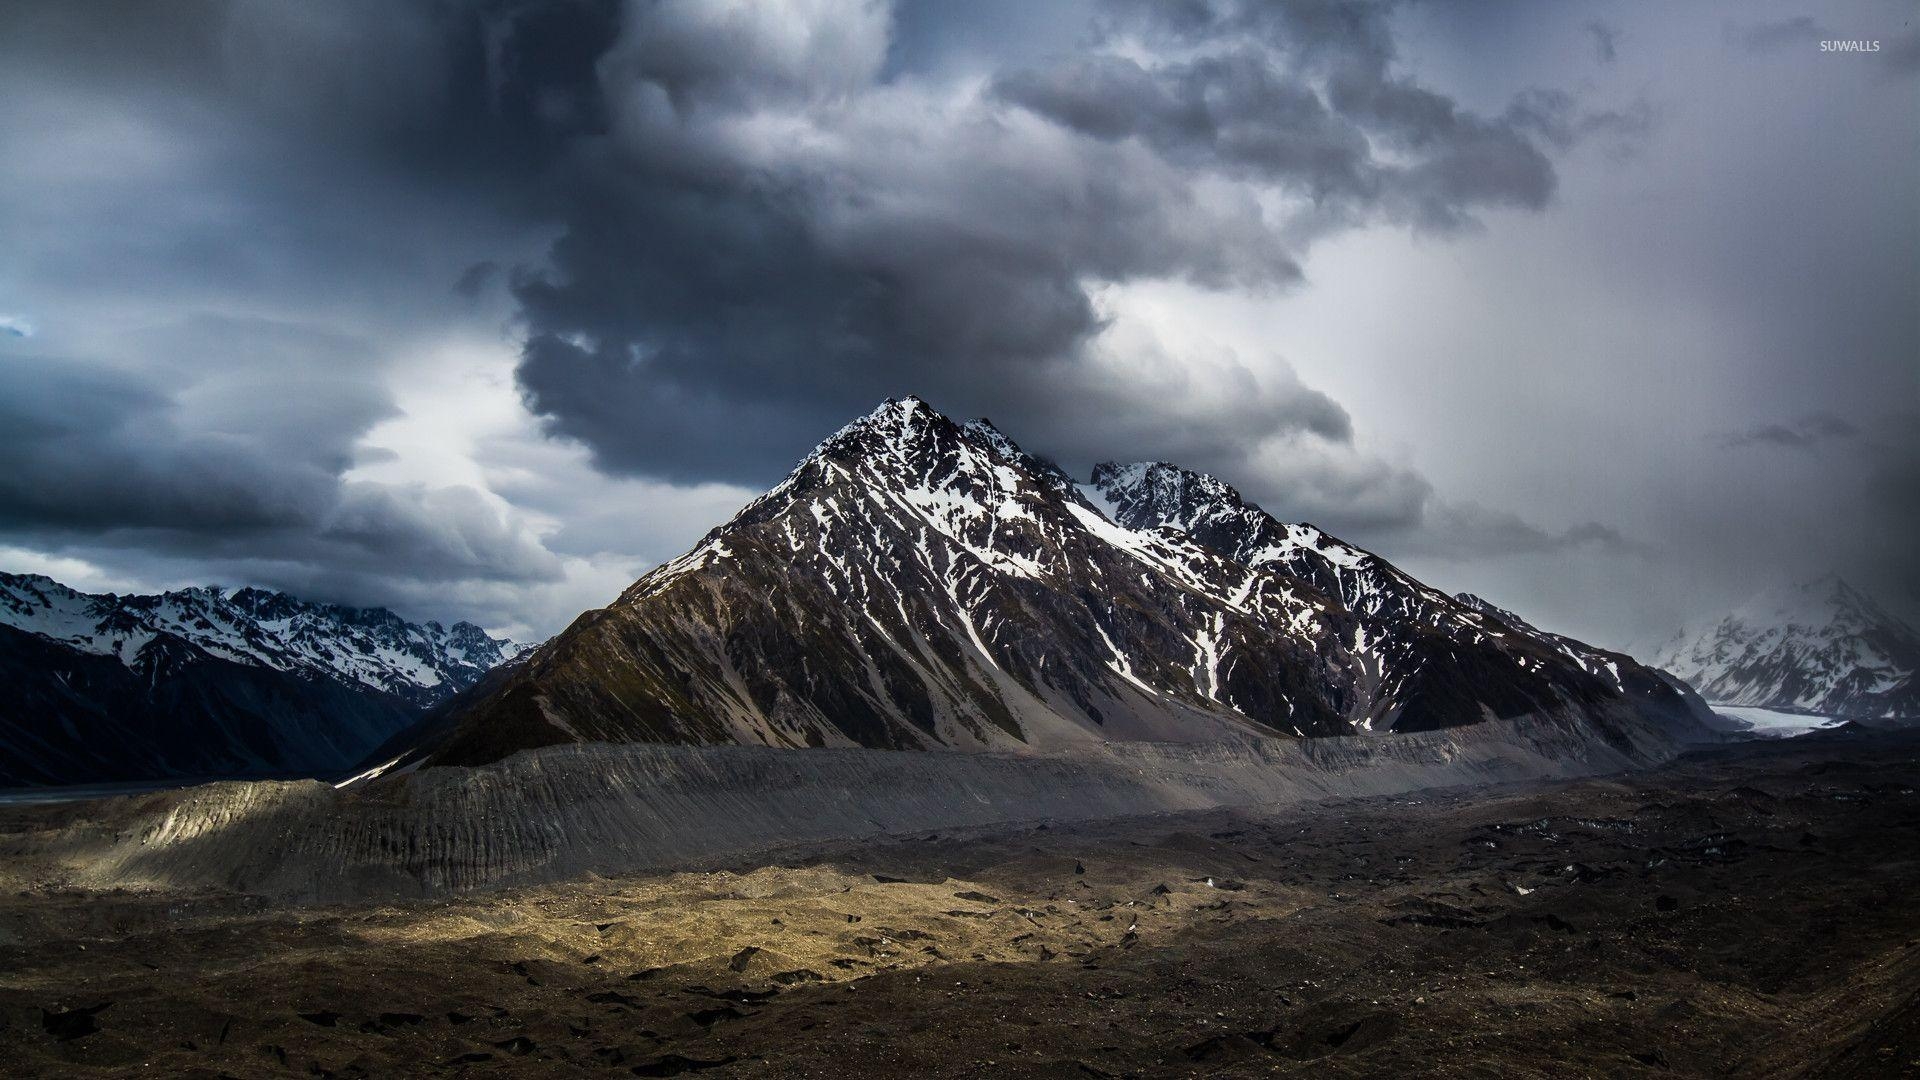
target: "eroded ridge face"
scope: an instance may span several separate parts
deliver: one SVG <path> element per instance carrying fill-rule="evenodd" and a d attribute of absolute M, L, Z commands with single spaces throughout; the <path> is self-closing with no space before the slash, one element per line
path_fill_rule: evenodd
<path fill-rule="evenodd" d="M 1165 465 L 1103 466 L 1084 487 L 983 420 L 957 424 L 917 398 L 891 400 L 827 438 L 782 482 L 681 557 L 645 575 L 608 608 L 590 613 L 532 657 L 524 670 L 454 720 L 424 756 L 437 763 L 477 763 L 550 742 L 605 740 L 936 749 L 1036 748 L 1105 740 L 1206 741 L 1253 735 L 1299 737 L 1440 727 L 1619 700 L 1622 681 L 1565 644 L 1429 589 L 1372 555 L 1310 527 L 1278 523 L 1215 479 Z"/>

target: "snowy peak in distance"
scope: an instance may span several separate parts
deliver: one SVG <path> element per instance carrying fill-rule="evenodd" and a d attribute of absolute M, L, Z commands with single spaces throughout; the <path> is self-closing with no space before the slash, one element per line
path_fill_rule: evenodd
<path fill-rule="evenodd" d="M 1866 594 L 1837 575 L 1825 576 L 1759 594 L 1732 613 L 1729 618 L 1747 625 L 1788 629 L 1812 630 L 1827 633 L 1856 633 L 1880 628 L 1903 631 L 1912 638 L 1915 631 L 1889 613 Z"/>
<path fill-rule="evenodd" d="M 0 573 L 0 623 L 89 655 L 112 656 L 132 668 L 148 650 L 181 640 L 218 659 L 364 687 L 395 695 L 415 705 L 432 705 L 467 687 L 492 668 L 519 655 L 526 647 L 491 636 L 470 622 L 414 624 L 383 608 L 362 609 L 304 601 L 280 592 L 256 588 L 193 587 L 154 595 L 86 594 L 43 576 Z"/>
<path fill-rule="evenodd" d="M 1833 575 L 1762 593 L 1711 625 L 1682 632 L 1660 649 L 1656 663 L 1692 684 L 1710 703 L 1761 707 L 1867 719 L 1920 719 L 1920 691 L 1914 684 L 1915 669 L 1920 666 L 1920 632 L 1889 612 L 1864 591 L 1838 577 Z"/>

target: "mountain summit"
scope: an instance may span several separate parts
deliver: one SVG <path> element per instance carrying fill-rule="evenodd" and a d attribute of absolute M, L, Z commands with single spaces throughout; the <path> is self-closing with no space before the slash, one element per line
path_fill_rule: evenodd
<path fill-rule="evenodd" d="M 1867 719 L 1920 719 L 1920 689 L 1913 680 L 1920 663 L 1920 633 L 1873 601 L 1866 593 L 1834 575 L 1760 594 L 1711 625 L 1678 634 L 1659 650 L 1657 663 L 1697 688 L 1706 699 L 1717 704 L 1763 707 Z"/>
<path fill-rule="evenodd" d="M 551 743 L 595 740 L 920 749 L 1023 749 L 1117 740 L 1188 742 L 1406 731 L 1529 717 L 1576 717 L 1604 728 L 1646 718 L 1687 726 L 1704 711 L 1681 690 L 1623 656 L 1603 654 L 1458 602 L 1311 526 L 1278 523 L 1215 479 L 1167 465 L 1103 466 L 1084 487 L 983 420 L 959 424 L 913 397 L 889 401 L 824 440 L 786 479 L 682 556 L 647 573 L 606 608 L 585 614 L 506 677 L 469 696 L 411 760 L 472 765 Z"/>

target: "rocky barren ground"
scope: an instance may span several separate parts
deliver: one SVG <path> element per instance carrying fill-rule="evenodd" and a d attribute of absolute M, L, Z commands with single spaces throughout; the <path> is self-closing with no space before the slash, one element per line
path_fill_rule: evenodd
<path fill-rule="evenodd" d="M 1656 770 L 1607 778 L 1451 789 L 1252 811 L 1226 810 L 798 850 L 748 866 L 498 890 L 396 904 L 297 907 L 234 894 L 83 892 L 15 879 L 0 905 L 0 1073 L 25 1076 L 546 1075 L 858 1076 L 1567 1075 L 1920 1076 L 1920 737 L 1837 734 L 1696 752 Z M 43 808 L 6 811 L 9 831 L 56 811 Z"/>

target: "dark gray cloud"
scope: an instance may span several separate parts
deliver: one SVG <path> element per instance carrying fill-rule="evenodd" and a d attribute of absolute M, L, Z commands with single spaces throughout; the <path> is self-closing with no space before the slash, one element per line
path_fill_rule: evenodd
<path fill-rule="evenodd" d="M 1530 88 L 1516 95 L 1502 118 L 1507 125 L 1540 141 L 1543 145 L 1564 153 L 1590 141 L 1600 143 L 1610 157 L 1621 158 L 1631 156 L 1644 145 L 1652 133 L 1656 120 L 1654 108 L 1642 99 L 1622 108 L 1583 108 L 1574 95 L 1564 91 L 1544 88 Z"/>
<path fill-rule="evenodd" d="M 1879 19 L 1859 25 L 1837 26 L 1806 16 L 1751 23 L 1730 23 L 1726 30 L 1728 39 L 1748 52 L 1763 53 L 1791 50 L 1815 51 L 1824 42 L 1858 41 L 1872 44 L 1875 48 L 1862 52 L 1835 52 L 1831 59 L 1864 61 L 1891 76 L 1904 76 L 1920 72 L 1920 28 L 1911 26 L 1911 13 L 1897 29 Z"/>
<path fill-rule="evenodd" d="M 1106 141 L 1137 139 L 1183 167 L 1216 171 L 1271 184 L 1311 201 L 1318 214 L 1349 225 L 1379 217 L 1443 231 L 1471 224 L 1476 210 L 1504 205 L 1539 210 L 1553 194 L 1554 170 L 1531 136 L 1549 115 L 1571 143 L 1570 95 L 1489 120 L 1464 111 L 1445 97 L 1388 76 L 1373 63 L 1336 67 L 1323 90 L 1300 72 L 1281 68 L 1266 49 L 1247 47 L 1148 69 L 1129 57 L 1106 55 L 1006 75 L 998 82 L 998 94 L 1075 131 Z"/>
<path fill-rule="evenodd" d="M 412 5 L 360 0 L 311 5 L 264 0 L 222 0 L 158 5 L 136 0 L 106 0 L 83 7 L 31 0 L 0 8 L 0 49 L 17 103 L 53 100 L 72 118 L 97 119 L 119 108 L 140 126 L 165 126 L 189 143 L 182 150 L 227 158 L 227 166 L 256 171 L 256 153 L 269 148 L 285 155 L 279 171 L 246 176 L 250 192 L 278 189 L 318 193 L 345 183 L 362 186 L 342 197 L 376 195 L 366 186 L 401 178 L 427 186 L 440 205 L 434 219 L 452 217 L 476 189 L 496 196 L 488 211 L 531 210 L 542 196 L 537 178 L 579 133 L 601 124 L 594 64 L 617 32 L 619 0 L 437 0 Z"/>
<path fill-rule="evenodd" d="M 1768 445 L 1798 449 L 1808 449 L 1824 443 L 1851 440 L 1859 434 L 1859 429 L 1849 420 L 1827 413 L 1812 413 L 1788 423 L 1771 422 L 1757 425 L 1742 431 L 1722 436 L 1719 442 L 1726 447 Z"/>
<path fill-rule="evenodd" d="M 1897 76 L 1909 76 L 1920 73 L 1920 27 L 1915 27 L 1898 34 L 1883 43 L 1883 51 L 1879 54 L 1886 71 Z"/>
<path fill-rule="evenodd" d="M 986 95 L 901 74 L 892 63 L 887 9 L 847 4 L 815 13 L 804 33 L 779 9 L 713 11 L 666 3 L 634 5 L 619 42 L 599 64 L 607 134 L 582 143 L 563 172 L 565 231 L 544 267 L 520 273 L 514 285 L 530 330 L 519 376 L 528 404 L 555 432 L 584 442 L 606 470 L 676 479 L 766 483 L 839 422 L 887 396 L 912 390 L 959 414 L 990 414 L 1052 456 L 1083 463 L 1125 448 L 1223 470 L 1245 462 L 1253 447 L 1303 434 L 1344 445 L 1351 425 L 1339 405 L 1290 379 L 1254 379 L 1245 367 L 1219 371 L 1234 395 L 1192 377 L 1114 379 L 1097 295 L 1104 285 L 1179 278 L 1211 288 L 1281 289 L 1301 281 L 1299 258 L 1318 237 L 1377 221 L 1445 232 L 1468 227 L 1487 209 L 1544 207 L 1556 185 L 1548 149 L 1563 149 L 1608 122 L 1584 116 L 1570 95 L 1526 97 L 1503 115 L 1483 116 L 1395 72 L 1387 9 L 1316 4 L 1110 5 L 1077 51 L 995 76 Z"/>
<path fill-rule="evenodd" d="M 1583 29 L 1593 42 L 1596 60 L 1604 65 L 1614 63 L 1618 57 L 1618 48 L 1619 32 L 1617 28 L 1601 20 L 1591 20 L 1584 25 Z"/>
<path fill-rule="evenodd" d="M 471 307 L 447 290 L 461 268 L 511 239 L 543 160 L 562 139 L 540 134 L 571 122 L 550 102 L 588 74 L 529 50 L 546 17 L 523 5 L 291 5 L 241 1 L 197 4 L 7 5 L 0 13 L 0 149 L 9 174 L 0 185 L 0 308 L 34 331 L 0 341 L 0 544 L 88 559 L 128 579 L 167 584 L 219 575 L 366 604 L 427 595 L 426 615 L 464 615 L 427 594 L 460 583 L 530 586 L 560 577 L 560 561 L 510 507 L 468 483 L 365 480 L 355 470 L 398 456 L 361 440 L 400 414 L 387 382 L 413 343 Z"/>
<path fill-rule="evenodd" d="M 1450 561 L 1494 562 L 1521 556 L 1574 556 L 1595 554 L 1640 559 L 1654 554 L 1653 547 L 1624 535 L 1618 528 L 1593 521 L 1580 522 L 1562 529 L 1545 529 L 1510 511 L 1487 507 L 1470 501 L 1451 502 L 1429 497 L 1417 519 L 1401 524 L 1391 542 L 1397 556 Z"/>
<path fill-rule="evenodd" d="M 1790 18 L 1764 22 L 1729 25 L 1728 32 L 1730 38 L 1749 50 L 1761 51 L 1793 46 L 1802 46 L 1823 40 L 1833 39 L 1838 36 L 1810 16 L 1796 16 Z"/>
<path fill-rule="evenodd" d="M 1157 456 L 1216 472 L 1286 517 L 1314 520 L 1437 576 L 1498 565 L 1556 626 L 1608 607 L 1611 625 L 1642 619 L 1654 565 L 1674 566 L 1656 601 L 1691 599 L 1693 578 L 1749 579 L 1818 560 L 1900 576 L 1912 519 L 1912 446 L 1867 417 L 1910 383 L 1919 322 L 1909 73 L 1920 68 L 1910 8 L 1850 3 L 1795 20 L 1743 7 L 1615 7 L 1602 21 L 1557 5 L 1176 2 L 695 4 L 681 0 L 347 0 L 326 4 L 27 0 L 0 6 L 0 315 L 0 545 L 72 555 L 134 580 L 216 575 L 549 629 L 651 560 L 670 556 L 833 428 L 887 396 L 917 391 L 953 414 L 982 415 L 1074 470 L 1101 458 Z M 1881 39 L 1870 56 L 1819 54 L 1827 38 Z M 1489 573 L 1458 584 L 1535 613 Z"/>
<path fill-rule="evenodd" d="M 456 294 L 470 300 L 478 298 L 501 274 L 501 266 L 493 260 L 483 260 L 466 267 L 455 280 L 452 287 Z"/>
<path fill-rule="evenodd" d="M 1891 413 L 1862 441 L 1865 460 L 1863 488 L 1868 513 L 1863 516 L 1866 552 L 1860 563 L 1883 571 L 1885 587 L 1897 592 L 1896 608 L 1903 608 L 1910 618 L 1920 615 L 1920 555 L 1916 555 L 1915 537 L 1920 535 L 1920 410 Z"/>
<path fill-rule="evenodd" d="M 312 580 L 323 573 L 364 599 L 393 588 L 394 581 L 551 580 L 560 572 L 555 557 L 471 487 L 384 484 L 345 478 L 357 459 L 355 444 L 370 426 L 393 414 L 389 399 L 346 354 L 351 344 L 268 326 L 202 321 L 154 335 L 159 356 L 173 356 L 167 345 L 239 338 L 264 346 L 256 355 L 272 357 L 252 369 L 188 373 L 158 362 L 138 374 L 64 358 L 12 354 L 0 359 L 9 390 L 0 405 L 0 533 L 55 549 L 70 545 L 147 550 L 172 556 L 282 564 L 278 579 Z"/>

